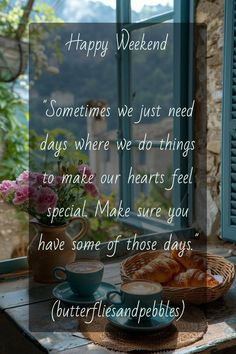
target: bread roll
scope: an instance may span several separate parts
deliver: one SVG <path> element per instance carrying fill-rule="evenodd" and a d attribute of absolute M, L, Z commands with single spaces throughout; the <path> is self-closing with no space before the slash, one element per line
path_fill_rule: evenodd
<path fill-rule="evenodd" d="M 147 264 L 143 266 L 133 274 L 133 279 L 143 279 L 157 282 L 161 283 L 165 283 L 172 279 L 174 275 L 178 274 L 179 273 L 181 269 L 181 265 L 177 262 L 173 258 L 170 253 L 164 253 L 159 256 L 151 261 Z"/>
<path fill-rule="evenodd" d="M 190 250 L 185 250 L 187 249 L 183 250 L 173 250 L 171 254 L 172 254 L 173 258 L 180 263 L 187 269 L 199 269 L 203 271 L 206 271 L 207 267 L 207 262 L 206 257 L 201 256 L 197 254 Z M 184 253 L 180 255 L 180 252 L 182 252 Z"/>
<path fill-rule="evenodd" d="M 218 285 L 219 284 L 217 280 L 215 280 L 213 276 L 209 275 L 209 274 L 198 269 L 189 269 L 185 272 L 183 272 L 176 275 L 173 280 L 169 281 L 166 285 L 166 286 L 175 287 L 213 287 Z"/>

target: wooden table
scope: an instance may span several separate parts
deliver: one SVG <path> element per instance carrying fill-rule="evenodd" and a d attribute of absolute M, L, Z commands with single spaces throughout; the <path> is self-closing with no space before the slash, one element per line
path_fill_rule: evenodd
<path fill-rule="evenodd" d="M 0 354 L 14 353 L 35 354 L 44 352 L 48 353 L 79 354 L 96 354 L 111 353 L 111 351 L 93 344 L 85 338 L 78 330 L 78 320 L 70 319 L 69 323 L 70 327 L 70 332 L 51 332 L 47 331 L 49 322 L 45 314 L 50 312 L 51 307 L 55 300 L 52 295 L 52 289 L 54 285 L 44 285 L 36 283 L 31 284 L 30 297 L 28 292 L 29 284 L 29 278 L 0 282 Z M 236 353 L 236 318 L 236 281 L 226 297 L 204 307 L 208 321 L 208 330 L 203 339 L 192 345 L 175 351 L 176 354 L 207 353 L 219 353 Z M 117 262 L 105 266 L 104 280 L 117 285 L 120 283 L 119 267 Z M 28 327 L 29 323 L 28 314 L 29 310 L 36 314 L 37 323 L 40 322 L 41 332 L 31 332 Z M 231 259 L 236 265 L 236 257 L 231 257 Z"/>

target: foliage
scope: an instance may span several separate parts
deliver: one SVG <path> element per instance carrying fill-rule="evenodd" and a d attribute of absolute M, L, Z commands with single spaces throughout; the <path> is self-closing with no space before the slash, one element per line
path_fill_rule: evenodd
<path fill-rule="evenodd" d="M 16 92 L 16 83 L 12 84 L 8 83 L 0 83 L 0 140 L 2 144 L 0 147 L 0 151 L 2 150 L 2 154 L 0 153 L 0 180 L 16 178 L 19 172 L 27 168 L 29 152 L 28 145 L 28 125 L 27 120 L 28 114 L 26 101 L 22 98 L 19 98 Z M 22 17 L 25 3 L 18 1 L 5 0 L 0 2 L 0 36 L 11 38 L 16 38 L 16 33 Z M 29 22 L 33 20 L 35 22 L 45 22 L 50 21 L 55 22 L 61 21 L 55 15 L 54 9 L 46 3 L 40 2 L 35 5 L 30 15 Z M 18 86 L 25 85 L 26 83 L 26 76 L 21 76 L 17 81 Z M 27 22 L 22 40 L 28 41 L 28 24 Z M 38 67 L 44 64 L 38 55 Z"/>
<path fill-rule="evenodd" d="M 0 162 L 0 179 L 13 178 L 23 169 L 27 169 L 28 159 L 28 131 L 26 123 L 22 123 L 17 116 L 17 114 L 24 114 L 25 104 L 23 100 L 16 95 L 13 90 L 11 90 L 7 84 L 0 83 L 0 130 L 1 142 L 3 143 L 2 150 L 2 154 Z"/>
<path fill-rule="evenodd" d="M 65 129 L 60 128 L 56 128 L 51 130 L 45 130 L 43 135 L 38 135 L 34 129 L 30 130 L 30 148 L 29 161 L 30 169 L 32 170 L 41 172 L 42 170 L 50 172 L 55 172 L 55 163 L 54 165 L 55 157 L 53 154 L 56 151 L 40 151 L 39 147 L 41 143 L 45 140 L 46 135 L 48 134 L 48 145 L 52 142 L 63 141 L 74 141 L 75 139 L 74 135 L 69 131 Z M 73 149 L 69 144 L 67 149 L 60 152 L 59 159 L 65 161 L 69 162 L 71 164 L 76 164 L 77 161 L 82 161 L 87 164 L 88 160 L 88 156 L 84 153 L 82 151 Z M 54 170 L 52 169 L 54 166 Z"/>
<path fill-rule="evenodd" d="M 21 21 L 24 9 L 26 2 L 18 1 L 4 0 L 6 1 L 1 1 L 0 9 L 1 13 L 0 20 L 0 33 L 4 36 L 10 38 L 15 38 L 17 30 Z M 28 41 L 29 33 L 29 24 L 32 22 L 36 23 L 55 22 L 63 22 L 60 18 L 55 15 L 55 12 L 52 6 L 45 2 L 40 1 L 40 2 L 35 3 L 31 12 L 29 20 L 26 24 L 25 31 L 24 31 L 22 40 Z"/>
<path fill-rule="evenodd" d="M 172 196 L 170 192 L 165 190 L 165 188 L 170 186 L 171 178 L 171 172 L 169 169 L 166 173 L 165 183 L 159 185 L 152 182 L 150 190 L 148 194 L 140 193 L 136 201 L 135 202 L 135 207 L 136 211 L 139 207 L 145 208 L 149 208 L 153 207 L 157 208 L 161 207 L 161 216 L 163 219 L 167 218 L 169 209 L 172 205 Z"/>

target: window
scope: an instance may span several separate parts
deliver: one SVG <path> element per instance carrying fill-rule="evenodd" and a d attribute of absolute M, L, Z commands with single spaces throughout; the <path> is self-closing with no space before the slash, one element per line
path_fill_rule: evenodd
<path fill-rule="evenodd" d="M 152 173 L 156 170 L 171 173 L 177 168 L 181 168 L 182 173 L 190 172 L 191 165 L 191 154 L 187 158 L 183 158 L 180 151 L 173 151 L 169 149 L 161 151 L 162 138 L 185 140 L 191 139 L 191 121 L 173 120 L 164 118 L 153 125 L 151 121 L 141 124 L 135 124 L 134 120 L 123 119 L 119 121 L 119 127 L 115 114 L 111 125 L 106 127 L 105 121 L 99 120 L 89 127 L 98 136 L 109 137 L 112 148 L 104 154 L 100 154 L 96 160 L 93 155 L 87 157 L 95 166 L 94 170 L 109 173 L 121 172 L 121 181 L 114 186 L 109 185 L 104 187 L 104 194 L 113 195 L 117 202 L 122 199 L 124 208 L 131 207 L 132 212 L 131 217 L 120 220 L 140 230 L 155 231 L 165 228 L 182 229 L 188 226 L 191 216 L 187 218 L 179 218 L 169 225 L 162 219 L 137 217 L 138 208 L 143 204 L 143 200 L 148 202 L 151 207 L 155 206 L 159 203 L 166 203 L 165 209 L 170 206 L 187 207 L 191 204 L 191 186 L 183 185 L 178 186 L 169 193 L 165 193 L 162 188 L 155 188 L 151 185 L 140 184 L 131 186 L 126 183 L 131 166 L 135 174 Z M 175 40 L 167 62 L 163 64 L 175 68 L 170 70 L 171 80 L 166 80 L 160 69 L 159 63 L 152 57 L 151 66 L 144 65 L 145 58 L 125 51 L 117 59 L 113 56 L 114 69 L 118 63 L 118 84 L 116 84 L 116 75 L 111 72 L 113 67 L 108 66 L 104 76 L 99 72 L 101 79 L 99 85 L 93 89 L 96 97 L 97 91 L 103 97 L 104 83 L 112 78 L 114 90 L 110 90 L 107 99 L 108 103 L 114 102 L 118 86 L 119 106 L 126 104 L 134 107 L 135 115 L 141 102 L 147 105 L 158 102 L 159 96 L 158 87 L 164 88 L 166 106 L 173 101 L 173 106 L 188 107 L 192 102 L 190 81 L 191 64 L 188 60 L 191 48 L 190 39 L 189 22 L 193 1 L 177 0 L 169 1 L 169 5 L 163 6 L 156 5 L 149 9 L 145 5 L 153 4 L 153 0 L 117 0 L 116 10 L 114 0 L 109 10 L 112 15 L 110 21 L 117 15 L 117 29 L 125 28 L 135 40 L 144 30 L 148 35 L 152 36 L 152 31 L 157 29 L 160 23 L 169 23 L 170 35 L 178 38 L 177 45 Z M 125 138 L 132 141 L 132 151 L 122 151 L 117 157 L 116 144 L 116 130 L 118 130 L 118 139 Z M 138 145 L 146 131 L 152 142 L 151 151 L 139 150 Z M 77 104 L 85 103 L 94 95 L 88 95 L 83 85 L 77 85 L 85 94 L 79 96 Z M 66 92 L 65 85 L 75 78 L 74 71 L 71 76 L 61 81 L 59 76 L 58 86 Z M 68 13 L 61 11 L 64 15 L 65 22 L 81 13 L 70 8 Z M 51 93 L 47 84 L 41 86 L 43 97 L 49 97 Z M 87 22 L 85 17 L 74 18 L 75 22 Z M 129 236 L 131 228 L 126 225 L 120 225 L 127 230 L 125 236 Z M 27 265 L 26 258 L 16 260 L 21 264 Z M 86 80 L 92 86 L 87 90 L 92 91 L 93 81 Z M 70 100 L 72 96 L 64 94 L 63 98 Z M 35 107 L 39 116 L 42 112 Z M 171 23 L 181 24 L 174 27 Z M 149 195 L 153 195 L 152 199 L 148 200 Z M 82 74 L 75 77 L 81 79 Z M 106 18 L 101 21 L 107 23 Z M 91 77 L 93 68 L 91 64 Z M 145 96 L 145 92 L 151 93 Z M 154 90 L 149 89 L 155 86 Z"/>
<path fill-rule="evenodd" d="M 160 57 L 153 58 L 145 65 L 150 58 L 142 58 L 134 52 L 126 51 L 119 55 L 118 69 L 119 105 L 125 105 L 134 107 L 135 117 L 138 115 L 135 109 L 143 103 L 149 106 L 158 102 L 158 91 L 162 90 L 165 94 L 164 107 L 190 107 L 193 101 L 190 82 L 191 64 L 189 60 L 191 56 L 191 41 L 190 14 L 192 10 L 193 2 L 179 0 L 169 5 L 167 12 L 162 13 L 146 18 L 145 7 L 143 7 L 142 15 L 145 19 L 136 21 L 134 7 L 137 2 L 124 0 L 117 2 L 117 14 L 118 30 L 125 28 L 134 40 L 144 32 L 148 35 L 164 31 L 164 26 L 169 26 L 169 33 L 173 40 L 172 52 L 168 53 L 168 64 Z M 157 219 L 137 217 L 137 206 L 142 202 L 141 194 L 147 196 L 154 193 L 150 187 L 127 185 L 127 179 L 132 167 L 135 173 L 151 173 L 153 169 L 159 171 L 164 168 L 165 175 L 171 174 L 179 167 L 183 175 L 190 173 L 192 162 L 192 156 L 183 157 L 180 150 L 161 149 L 168 141 L 160 141 L 164 138 L 181 141 L 191 140 L 191 123 L 192 118 L 187 121 L 182 119 L 166 119 L 163 115 L 159 122 L 154 124 L 149 121 L 137 125 L 133 120 L 125 119 L 119 121 L 119 139 L 125 138 L 132 141 L 132 150 L 120 152 L 120 171 L 122 171 L 122 180 L 120 186 L 120 197 L 124 203 L 125 207 L 130 207 L 133 212 L 131 217 L 123 221 L 136 226 L 141 226 L 145 224 L 145 229 L 154 231 L 160 227 L 184 228 L 189 225 L 191 216 L 175 219 L 173 223 L 169 225 L 161 219 Z M 155 191 L 156 199 L 151 201 L 153 207 L 162 199 L 170 199 L 168 206 L 187 208 L 191 202 L 191 185 L 176 184 L 170 195 L 164 192 L 164 186 Z M 145 157 L 144 151 L 137 151 L 137 147 L 144 131 L 148 133 L 148 137 L 152 140 L 152 149 L 146 152 L 147 156 Z M 162 61 L 162 65 L 169 65 L 172 76 L 170 80 L 166 80 L 158 66 Z M 157 84 L 151 95 L 147 95 L 156 79 Z M 152 66 L 152 76 L 148 71 Z M 167 69 L 167 67 L 163 67 L 163 71 Z"/>
<path fill-rule="evenodd" d="M 224 39 L 225 43 L 224 52 L 224 82 L 223 103 L 222 152 L 222 233 L 222 237 L 227 240 L 235 241 L 236 227 L 236 156 L 236 54 L 235 24 L 236 22 L 236 0 L 231 1 L 225 1 L 225 30 Z"/>

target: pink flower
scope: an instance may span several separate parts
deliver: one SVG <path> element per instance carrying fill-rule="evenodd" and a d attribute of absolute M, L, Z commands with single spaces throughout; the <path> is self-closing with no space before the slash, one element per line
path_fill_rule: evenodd
<path fill-rule="evenodd" d="M 33 184 L 42 185 L 43 183 L 43 179 L 44 175 L 41 173 L 26 171 L 25 171 L 19 175 L 16 180 L 17 184 L 26 184 L 35 185 Z"/>
<path fill-rule="evenodd" d="M 42 173 L 34 173 L 35 179 L 36 179 L 36 183 L 39 185 L 43 185 L 44 183 L 43 184 L 44 176 Z"/>
<path fill-rule="evenodd" d="M 16 205 L 20 205 L 25 203 L 29 201 L 29 186 L 27 185 L 17 185 L 13 202 Z"/>
<path fill-rule="evenodd" d="M 15 181 L 5 180 L 0 184 L 0 192 L 3 198 L 6 198 L 9 193 L 14 192 L 16 187 L 16 183 Z"/>
<path fill-rule="evenodd" d="M 38 195 L 38 191 L 35 187 L 26 185 L 17 185 L 16 183 L 15 195 L 13 201 L 14 204 L 17 205 L 21 205 L 25 203 L 32 202 L 34 203 L 37 198 Z"/>
<path fill-rule="evenodd" d="M 17 177 L 16 182 L 19 183 L 28 183 L 29 181 L 29 177 L 30 173 L 29 171 L 25 171 L 23 172 Z"/>
<path fill-rule="evenodd" d="M 52 183 L 49 183 L 48 176 L 45 178 L 45 183 L 44 181 L 43 186 L 53 187 L 57 187 L 61 185 L 62 183 L 62 181 L 63 177 L 61 176 L 55 176 L 54 174 L 54 179 L 49 181 Z"/>
<path fill-rule="evenodd" d="M 48 187 L 43 187 L 38 191 L 38 195 L 36 203 L 36 212 L 40 214 L 44 214 L 48 209 L 48 208 L 52 208 L 56 206 L 58 198 L 57 194 L 50 188 Z"/>
<path fill-rule="evenodd" d="M 92 176 L 94 177 L 90 180 L 93 180 L 94 179 L 96 175 L 91 169 L 88 165 L 84 164 L 83 164 L 79 165 L 79 166 L 78 170 L 80 174 L 84 174 L 88 179 L 91 175 Z"/>
<path fill-rule="evenodd" d="M 89 183 L 85 185 L 85 191 L 89 194 L 94 197 L 98 197 L 99 196 L 99 192 L 98 189 L 94 183 Z"/>
<path fill-rule="evenodd" d="M 43 185 L 43 181 L 44 175 L 42 173 L 34 172 L 30 172 L 29 175 L 29 182 L 32 186 L 33 185 L 35 184 L 39 186 Z"/>

